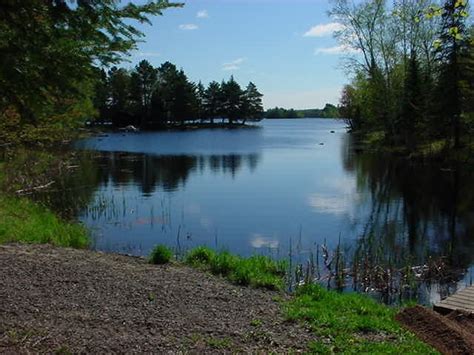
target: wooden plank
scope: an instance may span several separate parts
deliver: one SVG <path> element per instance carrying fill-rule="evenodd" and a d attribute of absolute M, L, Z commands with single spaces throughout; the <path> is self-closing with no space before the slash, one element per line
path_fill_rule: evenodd
<path fill-rule="evenodd" d="M 459 292 L 460 293 L 474 294 L 474 287 L 468 287 L 464 289 Z"/>
<path fill-rule="evenodd" d="M 433 306 L 435 310 L 441 313 L 447 313 L 453 310 L 459 310 L 474 313 L 474 286 L 470 286 L 453 295 L 438 303 Z"/>
<path fill-rule="evenodd" d="M 451 299 L 455 299 L 464 300 L 470 302 L 472 301 L 473 297 L 469 295 L 461 294 L 457 294 L 450 298 Z"/>
<path fill-rule="evenodd" d="M 470 306 L 474 308 L 474 305 L 469 302 L 465 301 L 466 300 L 461 300 L 454 298 L 450 298 L 450 299 L 440 303 L 442 304 L 446 303 L 453 304 L 457 304 L 461 306 L 469 307 Z"/>
<path fill-rule="evenodd" d="M 474 300 L 471 300 L 473 299 L 457 296 L 452 296 L 454 297 L 450 297 L 445 300 L 440 302 L 441 303 L 456 301 L 462 303 L 470 304 L 474 305 Z"/>
<path fill-rule="evenodd" d="M 454 301 L 450 301 L 448 302 L 444 302 L 437 304 L 441 306 L 444 305 L 448 305 L 452 307 L 472 308 L 474 311 L 474 307 L 473 306 L 466 303 L 463 303 Z"/>

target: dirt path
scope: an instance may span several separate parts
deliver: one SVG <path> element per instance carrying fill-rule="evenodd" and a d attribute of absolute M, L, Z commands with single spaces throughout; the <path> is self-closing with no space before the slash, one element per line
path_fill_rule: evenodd
<path fill-rule="evenodd" d="M 404 310 L 397 315 L 397 320 L 414 333 L 421 339 L 430 344 L 443 354 L 465 354 L 467 355 L 474 354 L 474 315 L 455 311 L 445 316 L 440 315 L 433 311 L 420 306 L 415 306 Z"/>
<path fill-rule="evenodd" d="M 276 293 L 234 286 L 220 279 L 180 265 L 156 266 L 147 264 L 143 259 L 47 246 L 6 245 L 0 247 L 0 353 L 63 352 L 125 353 L 136 352 L 172 353 L 233 352 L 274 352 L 303 351 L 312 335 L 297 324 L 285 322 L 275 298 L 280 296 Z"/>

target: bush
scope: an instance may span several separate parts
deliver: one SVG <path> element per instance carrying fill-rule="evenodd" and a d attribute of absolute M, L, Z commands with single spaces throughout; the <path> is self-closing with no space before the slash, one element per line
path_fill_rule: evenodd
<path fill-rule="evenodd" d="M 173 255 L 173 253 L 171 249 L 163 245 L 159 245 L 155 246 L 150 255 L 149 261 L 153 264 L 164 264 L 168 263 L 171 259 Z"/>
<path fill-rule="evenodd" d="M 186 263 L 195 266 L 204 265 L 208 265 L 215 256 L 215 252 L 209 248 L 200 246 L 193 249 L 187 253 L 185 260 Z"/>

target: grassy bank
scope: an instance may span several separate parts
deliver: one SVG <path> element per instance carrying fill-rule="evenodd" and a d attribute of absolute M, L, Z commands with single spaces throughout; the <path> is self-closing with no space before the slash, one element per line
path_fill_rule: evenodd
<path fill-rule="evenodd" d="M 18 150 L 10 154 L 15 156 L 15 160 L 8 163 L 0 162 L 0 244 L 7 243 L 25 243 L 48 244 L 65 247 L 82 248 L 88 247 L 90 241 L 88 233 L 85 227 L 79 224 L 63 220 L 47 208 L 27 198 L 15 196 L 14 190 L 31 186 L 40 185 L 51 180 L 51 176 L 59 173 L 51 162 L 60 160 L 50 153 L 41 151 L 31 152 L 24 150 Z"/>
<path fill-rule="evenodd" d="M 198 247 L 188 252 L 185 258 L 185 262 L 190 265 L 210 272 L 214 274 L 223 276 L 233 283 L 240 285 L 257 287 L 275 290 L 283 290 L 285 283 L 284 277 L 287 270 L 287 265 L 285 261 L 278 262 L 263 256 L 253 256 L 249 258 L 245 258 L 234 255 L 226 251 L 216 252 L 209 248 L 203 247 Z"/>
<path fill-rule="evenodd" d="M 329 291 L 318 285 L 308 285 L 299 288 L 292 299 L 284 305 L 286 314 L 289 319 L 307 322 L 319 340 L 310 345 L 312 351 L 316 353 L 353 353 L 396 354 L 405 353 L 414 354 L 437 354 L 432 348 L 420 341 L 412 334 L 401 328 L 394 318 L 399 309 L 383 305 L 364 295 L 340 293 Z"/>
<path fill-rule="evenodd" d="M 47 209 L 27 199 L 0 195 L 0 244 L 13 242 L 24 243 L 46 243 L 58 246 L 80 248 L 86 248 L 89 244 L 89 239 L 87 231 L 82 225 L 67 222 L 60 219 Z"/>
<path fill-rule="evenodd" d="M 314 353 L 385 353 L 436 354 L 434 350 L 403 329 L 395 320 L 395 315 L 400 309 L 383 305 L 364 295 L 341 293 L 329 291 L 318 285 L 313 284 L 299 287 L 289 301 L 282 301 L 282 306 L 288 320 L 308 323 L 318 340 L 309 345 Z M 217 275 L 221 275 L 236 284 L 280 290 L 284 288 L 285 283 L 284 277 L 287 263 L 278 263 L 264 256 L 253 256 L 249 258 L 238 257 L 227 252 L 216 252 L 206 247 L 199 247 L 188 252 L 185 261 L 189 265 L 203 269 Z"/>

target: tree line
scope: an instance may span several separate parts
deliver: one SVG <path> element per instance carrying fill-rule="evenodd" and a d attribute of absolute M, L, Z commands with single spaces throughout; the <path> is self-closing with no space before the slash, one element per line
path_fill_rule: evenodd
<path fill-rule="evenodd" d="M 323 109 L 302 109 L 304 110 L 287 109 L 276 107 L 265 111 L 264 116 L 266 118 L 272 119 L 293 118 L 339 118 L 339 108 L 334 105 L 327 103 Z"/>
<path fill-rule="evenodd" d="M 420 143 L 443 139 L 451 147 L 458 148 L 470 141 L 474 128 L 474 31 L 467 21 L 470 14 L 468 0 L 445 0 L 441 2 L 434 0 L 396 0 L 392 5 L 383 0 L 367 0 L 357 3 L 345 0 L 334 0 L 331 15 L 343 26 L 335 35 L 342 47 L 355 54 L 345 59 L 346 69 L 352 73 L 352 82 L 344 87 L 340 101 L 341 114 L 353 130 L 366 131 L 383 130 L 387 144 L 401 145 L 414 150 Z"/>
<path fill-rule="evenodd" d="M 100 74 L 100 80 L 96 86 L 95 105 L 99 111 L 98 122 L 112 122 L 115 127 L 122 127 L 130 125 L 147 129 L 164 127 L 172 125 L 183 125 L 189 122 L 209 123 L 213 125 L 218 118 L 222 123 L 225 119 L 229 124 L 240 123 L 244 124 L 248 121 L 262 120 L 263 116 L 262 95 L 251 81 L 243 90 L 232 76 L 227 80 L 220 83 L 213 81 L 206 87 L 200 82 L 196 84 L 190 81 L 182 69 L 178 69 L 173 63 L 166 62 L 156 68 L 146 60 L 142 60 L 131 70 L 114 67 L 107 71 L 103 69 Z"/>

